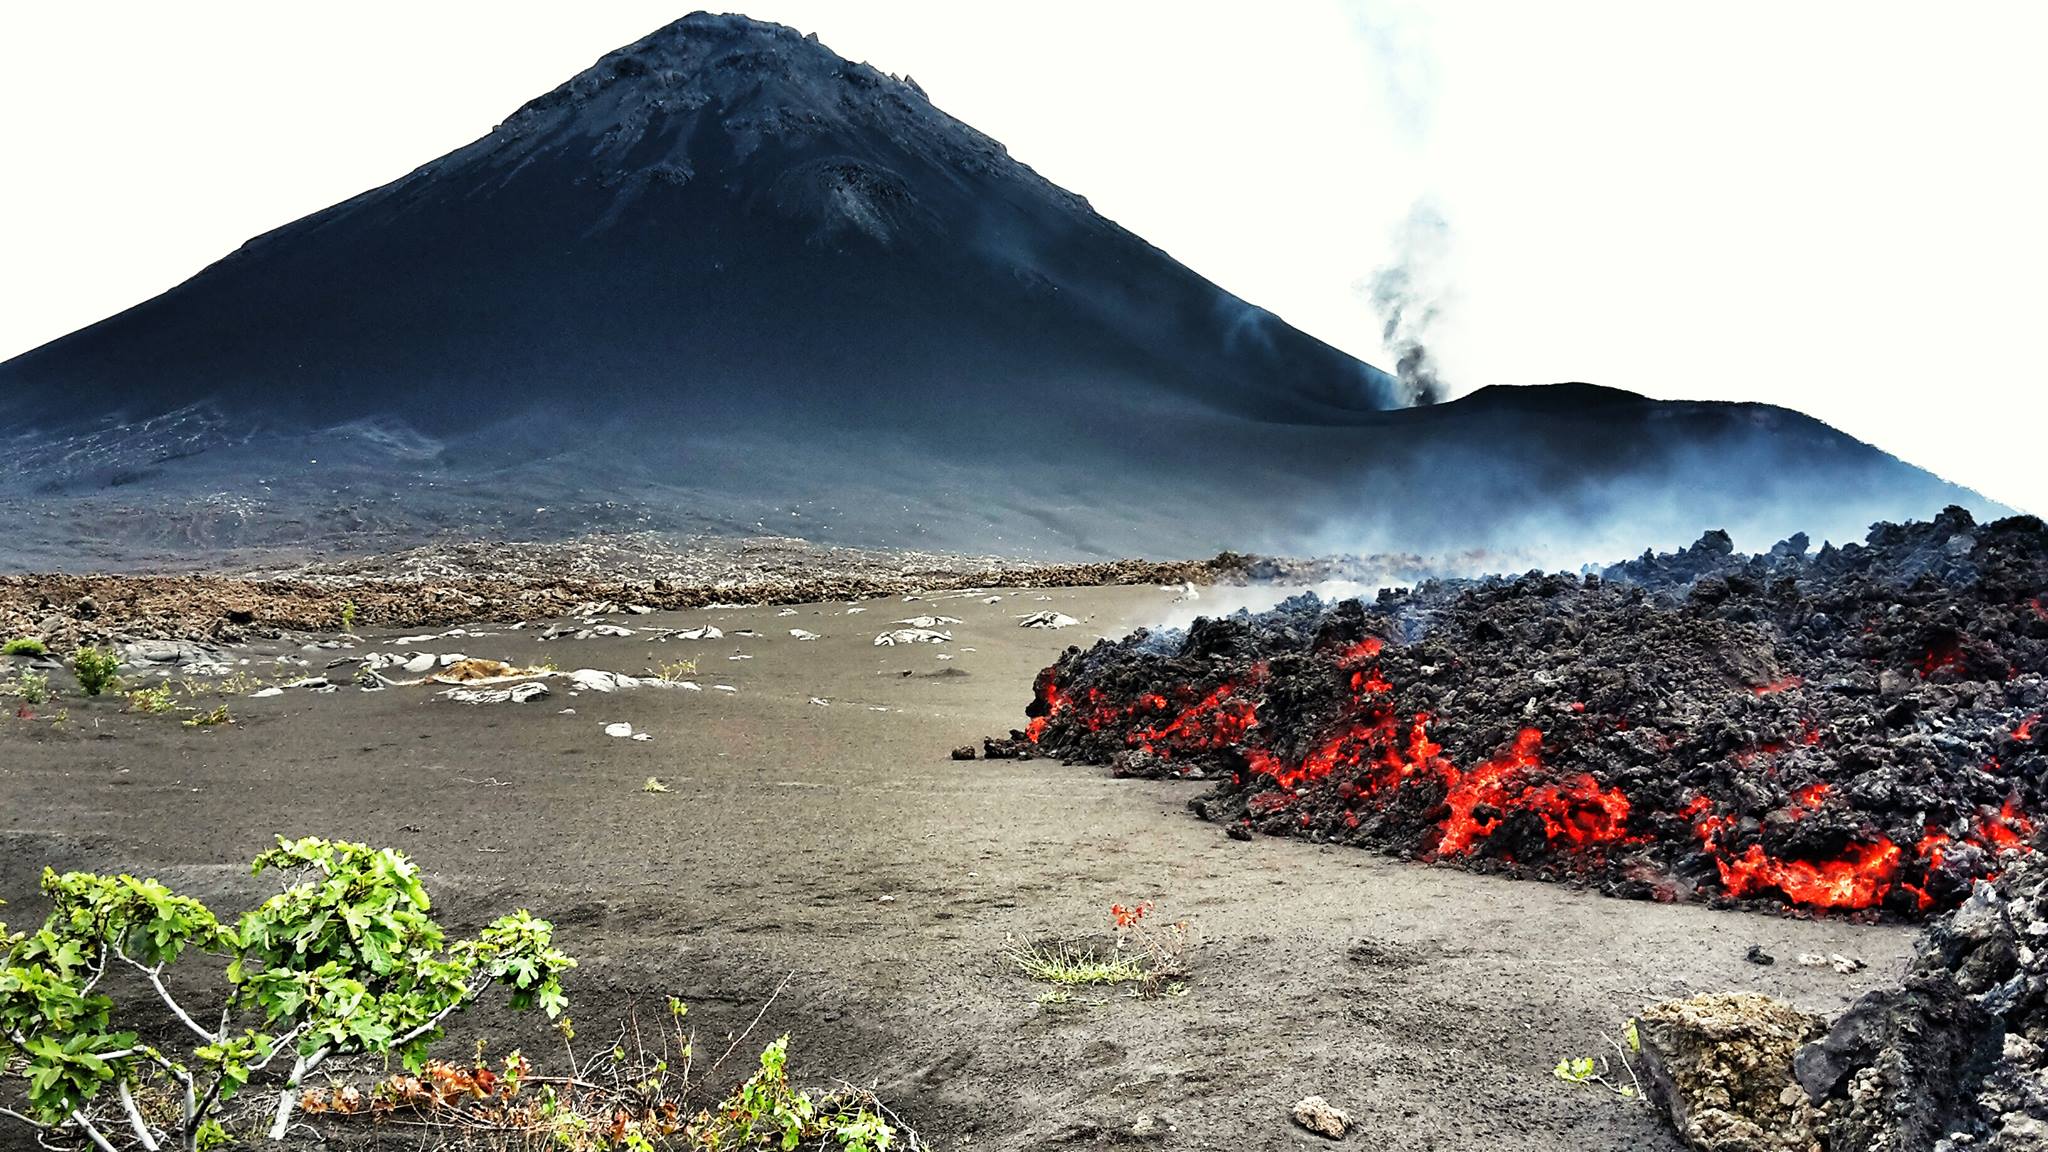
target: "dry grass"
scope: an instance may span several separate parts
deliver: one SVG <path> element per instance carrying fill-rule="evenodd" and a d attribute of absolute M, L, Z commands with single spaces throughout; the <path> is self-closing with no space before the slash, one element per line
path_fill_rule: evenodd
<path fill-rule="evenodd" d="M 1038 945 L 1008 952 L 1005 958 L 1012 966 L 1030 978 L 1064 987 L 1073 987 L 1144 982 L 1147 978 L 1146 969 L 1137 957 L 1116 952 L 1104 953 L 1094 949 L 1065 944 L 1059 945 Z"/>

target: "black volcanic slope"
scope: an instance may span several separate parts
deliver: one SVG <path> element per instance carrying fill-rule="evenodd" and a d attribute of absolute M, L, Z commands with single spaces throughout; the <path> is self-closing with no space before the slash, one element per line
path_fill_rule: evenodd
<path fill-rule="evenodd" d="M 0 365 L 0 514 L 21 528 L 0 541 L 0 566 L 134 563 L 237 545 L 366 549 L 446 532 L 544 534 L 617 526 L 783 532 L 846 542 L 1056 554 L 1471 546 L 1595 535 L 1616 547 L 1691 536 L 1708 523 L 1760 534 L 1855 532 L 1871 520 L 1984 502 L 1795 413 L 1765 406 L 1659 403 L 1591 386 L 1485 391 L 1437 409 L 1398 410 L 1394 381 L 1212 285 L 1010 158 L 999 144 L 937 110 L 918 89 L 779 26 L 699 13 L 655 32 L 525 106 L 487 136 L 395 182 L 262 236 L 163 296 Z"/>

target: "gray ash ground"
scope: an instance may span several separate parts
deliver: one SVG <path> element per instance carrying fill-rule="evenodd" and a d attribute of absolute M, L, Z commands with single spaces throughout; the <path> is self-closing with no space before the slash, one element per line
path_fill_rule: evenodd
<path fill-rule="evenodd" d="M 1645 556 L 1595 574 L 1427 582 L 1364 602 L 1298 597 L 1265 614 L 1200 620 L 1185 632 L 1143 632 L 1069 652 L 1038 677 L 1027 729 L 987 744 L 990 755 L 1036 754 L 1110 766 L 1117 775 L 1207 779 L 1214 786 L 1190 806 L 1239 835 L 1261 832 L 1376 848 L 1399 856 L 1596 886 L 1611 894 L 1910 919 L 1955 906 L 2009 854 L 2030 851 L 2048 793 L 2048 529 L 2033 516 L 1980 524 L 1954 506 L 1927 522 L 1875 525 L 1864 544 L 1811 551 L 1802 537 L 1749 557 L 1712 532 L 1684 552 Z"/>

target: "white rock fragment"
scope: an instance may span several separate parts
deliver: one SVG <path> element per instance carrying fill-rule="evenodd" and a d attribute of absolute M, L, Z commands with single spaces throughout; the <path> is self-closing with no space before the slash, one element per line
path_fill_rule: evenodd
<path fill-rule="evenodd" d="M 949 633 L 919 627 L 898 629 L 878 635 L 874 642 L 874 646 L 891 646 L 922 643 L 946 643 L 953 639 Z"/>
<path fill-rule="evenodd" d="M 630 723 L 623 722 L 605 724 L 603 731 L 607 736 L 617 738 L 629 738 L 634 735 L 634 731 Z"/>
<path fill-rule="evenodd" d="M 1313 1095 L 1305 1098 L 1296 1104 L 1292 1111 L 1292 1117 L 1296 1123 L 1313 1133 L 1333 1139 L 1342 1139 L 1350 1127 L 1350 1118 L 1346 1112 L 1332 1105 L 1320 1095 Z"/>
<path fill-rule="evenodd" d="M 695 627 L 676 631 L 672 634 L 675 639 L 690 640 L 722 639 L 724 635 L 723 631 L 714 625 L 702 625 Z"/>
<path fill-rule="evenodd" d="M 439 695 L 455 701 L 470 704 L 523 703 L 547 697 L 551 693 L 546 685 L 538 682 L 529 682 L 509 687 L 499 688 L 474 688 L 456 687 L 445 690 Z"/>
<path fill-rule="evenodd" d="M 962 623 L 961 619 L 945 616 L 920 615 L 915 617 L 894 621 L 894 623 L 905 625 L 919 629 L 931 629 L 949 625 L 956 625 Z"/>
<path fill-rule="evenodd" d="M 799 641 L 814 641 L 820 639 L 820 634 L 799 628 L 792 628 L 787 631 L 790 636 Z"/>
<path fill-rule="evenodd" d="M 1060 612 L 1051 610 L 1045 610 L 1019 616 L 1019 627 L 1026 628 L 1058 629 L 1079 624 L 1077 619 Z"/>
<path fill-rule="evenodd" d="M 820 707 L 829 707 L 831 703 L 827 700 L 817 696 L 810 696 L 808 702 L 812 705 Z"/>
<path fill-rule="evenodd" d="M 575 692 L 585 690 L 608 693 L 637 684 L 636 679 L 607 671 L 587 668 L 572 671 L 566 674 L 566 678 L 573 684 Z M 632 684 L 622 683 L 631 680 Z"/>
<path fill-rule="evenodd" d="M 730 693 L 737 693 L 736 687 L 730 685 L 720 684 L 715 684 L 713 687 L 715 691 Z"/>
<path fill-rule="evenodd" d="M 283 695 L 283 688 L 272 686 L 260 689 L 250 694 L 250 698 L 267 698 Z"/>
<path fill-rule="evenodd" d="M 982 599 L 982 604 L 989 605 L 999 604 L 1003 598 L 1001 595 L 992 595 Z"/>
<path fill-rule="evenodd" d="M 784 608 L 777 612 L 777 617 L 784 617 L 798 615 L 797 610 L 793 608 Z"/>

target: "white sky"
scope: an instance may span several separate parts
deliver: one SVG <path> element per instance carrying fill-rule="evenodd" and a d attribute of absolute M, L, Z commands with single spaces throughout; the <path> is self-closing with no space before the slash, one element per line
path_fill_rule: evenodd
<path fill-rule="evenodd" d="M 757 0 L 747 12 L 814 32 L 843 55 L 915 77 L 941 107 L 1006 143 L 1014 155 L 1233 292 L 1350 351 L 1391 368 L 1359 284 L 1389 259 L 1394 228 L 1425 197 L 1449 220 L 1448 300 L 1433 343 L 1454 389 L 1583 378 L 1660 396 L 1768 400 L 1804 410 L 1996 499 L 2048 512 L 2048 468 L 2039 460 L 2048 378 L 2034 344 L 2048 323 L 2047 5 L 1516 3 L 1074 3 L 988 4 Z M 77 3 L 0 6 L 0 116 L 7 170 L 0 184 L 0 358 L 18 353 L 165 290 L 253 235 L 377 185 L 480 135 L 526 100 L 689 9 L 631 0 L 604 3 Z"/>

